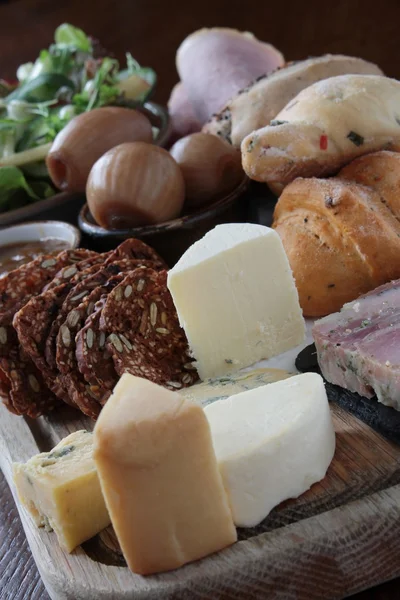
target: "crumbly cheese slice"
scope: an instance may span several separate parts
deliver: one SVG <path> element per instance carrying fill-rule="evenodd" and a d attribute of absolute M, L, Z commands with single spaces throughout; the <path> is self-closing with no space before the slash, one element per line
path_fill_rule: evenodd
<path fill-rule="evenodd" d="M 112 395 L 103 409 L 94 429 L 94 456 L 103 492 L 114 529 L 129 567 L 136 573 L 147 574 L 170 570 L 219 550 L 233 543 L 237 537 L 228 502 L 214 453 L 209 426 L 202 408 L 177 394 L 148 381 L 125 373 L 118 382 Z"/>
<path fill-rule="evenodd" d="M 291 377 L 293 374 L 281 369 L 267 368 L 260 368 L 237 373 L 229 374 L 219 377 L 213 378 L 189 387 L 179 390 L 178 393 L 185 398 L 199 404 L 204 407 L 216 401 L 225 399 L 232 395 Z"/>
<path fill-rule="evenodd" d="M 335 435 L 322 376 L 314 373 L 306 373 L 235 395 L 207 406 L 205 410 L 211 429 L 214 447 L 225 487 L 228 493 L 235 525 L 245 527 L 252 527 L 261 522 L 273 508 L 285 499 L 297 497 L 308 489 L 313 484 L 323 478 L 333 457 L 335 448 Z"/>
<path fill-rule="evenodd" d="M 24 464 L 16 463 L 13 468 L 14 480 L 20 501 L 28 510 L 38 526 L 43 526 L 56 532 L 60 545 L 69 552 L 77 546 L 95 535 L 110 524 L 110 520 L 101 491 L 93 456 L 92 434 L 86 431 L 76 431 L 65 438 L 50 452 L 38 454 Z"/>
<path fill-rule="evenodd" d="M 280 238 L 274 230 L 260 225 L 244 223 L 219 225 L 190 247 L 168 274 L 168 286 L 174 301 L 181 325 L 185 330 L 201 380 L 233 372 L 281 353 L 301 343 L 305 336 L 305 326 L 291 269 Z"/>

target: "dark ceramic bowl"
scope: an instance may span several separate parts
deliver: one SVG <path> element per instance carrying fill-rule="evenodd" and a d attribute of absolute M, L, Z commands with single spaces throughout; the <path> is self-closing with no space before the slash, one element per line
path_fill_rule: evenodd
<path fill-rule="evenodd" d="M 78 219 L 78 224 L 87 239 L 86 244 L 96 250 L 105 251 L 115 247 L 124 240 L 133 237 L 141 239 L 158 251 L 161 256 L 165 259 L 169 266 L 173 266 L 186 250 L 190 246 L 218 224 L 229 222 L 240 222 L 245 220 L 245 193 L 248 187 L 249 181 L 246 176 L 235 190 L 223 198 L 193 213 L 159 224 L 119 230 L 107 230 L 96 224 L 86 203 L 81 210 Z"/>
<path fill-rule="evenodd" d="M 55 219 L 61 219 L 75 224 L 77 215 L 85 201 L 85 196 L 81 194 L 66 192 L 60 192 L 49 198 L 32 203 L 15 210 L 8 211 L 0 214 L 0 228 L 13 224 L 32 220 Z M 152 125 L 158 128 L 159 132 L 153 143 L 163 147 L 167 143 L 170 133 L 170 127 L 167 109 L 153 102 L 147 102 L 143 106 L 137 108 L 148 117 Z"/>

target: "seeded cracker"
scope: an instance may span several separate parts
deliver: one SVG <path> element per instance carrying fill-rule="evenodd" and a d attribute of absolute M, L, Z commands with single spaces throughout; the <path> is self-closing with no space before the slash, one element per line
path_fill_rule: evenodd
<path fill-rule="evenodd" d="M 54 369 L 57 369 L 56 359 L 57 349 L 57 340 L 59 344 L 62 340 L 58 336 L 61 326 L 63 325 L 64 336 L 68 336 L 68 324 L 63 324 L 69 314 L 93 289 L 106 283 L 109 278 L 121 272 L 127 272 L 139 266 L 142 262 L 137 260 L 127 259 L 123 259 L 110 263 L 106 266 L 96 265 L 87 269 L 74 277 L 74 281 L 77 277 L 84 279 L 76 284 L 71 290 L 59 310 L 57 316 L 53 322 L 45 346 L 45 355 L 47 363 Z M 153 261 L 143 261 L 148 263 L 149 266 L 153 266 Z"/>
<path fill-rule="evenodd" d="M 45 357 L 48 365 L 53 369 L 57 369 L 56 360 L 56 345 L 57 337 L 60 327 L 65 320 L 69 312 L 76 306 L 96 287 L 105 283 L 110 277 L 119 272 L 119 266 L 113 266 L 105 267 L 99 264 L 88 266 L 83 270 L 80 264 L 78 269 L 66 280 L 76 284 L 70 290 L 53 321 L 45 343 Z M 54 288 L 51 286 L 48 290 Z"/>
<path fill-rule="evenodd" d="M 150 260 L 154 262 L 158 268 L 168 268 L 165 262 L 156 251 L 140 240 L 139 239 L 131 238 L 121 243 L 115 250 L 111 252 L 107 260 L 107 264 L 116 260 L 127 258 L 138 260 Z"/>
<path fill-rule="evenodd" d="M 57 400 L 46 386 L 40 373 L 32 362 L 27 354 L 22 351 L 15 331 L 12 325 L 14 314 L 33 296 L 41 292 L 43 287 L 63 265 L 72 264 L 94 254 L 92 251 L 78 249 L 64 251 L 56 255 L 44 255 L 12 271 L 0 280 L 0 396 L 7 407 L 13 412 L 36 417 L 50 409 L 57 404 Z"/>
<path fill-rule="evenodd" d="M 98 401 L 98 397 L 93 393 L 91 387 L 80 372 L 78 368 L 75 352 L 76 338 L 87 320 L 97 308 L 96 303 L 100 298 L 108 293 L 119 283 L 123 280 L 124 275 L 121 273 L 108 280 L 104 285 L 96 287 L 80 304 L 69 313 L 66 320 L 60 329 L 57 341 L 57 365 L 62 375 L 65 388 L 67 389 L 74 402 L 80 409 L 84 413 L 93 418 L 97 417 L 101 407 Z"/>
<path fill-rule="evenodd" d="M 53 393 L 68 404 L 76 406 L 64 386 L 56 365 L 52 367 L 47 363 L 45 355 L 47 339 L 59 312 L 70 291 L 75 288 L 78 283 L 84 281 L 93 274 L 94 265 L 82 271 L 78 270 L 67 282 L 56 287 L 48 289 L 41 294 L 32 298 L 14 317 L 13 325 L 17 332 L 19 341 L 23 349 L 31 358 L 41 373 L 46 384 Z"/>
<path fill-rule="evenodd" d="M 76 357 L 79 370 L 90 386 L 91 394 L 95 396 L 98 402 L 102 405 L 105 403 L 118 380 L 118 377 L 111 354 L 106 347 L 106 334 L 100 330 L 100 322 L 101 312 L 108 297 L 104 295 L 101 300 L 97 303 L 95 309 L 90 317 L 88 317 L 84 326 L 79 332 L 76 337 Z"/>
<path fill-rule="evenodd" d="M 45 358 L 48 365 L 53 369 L 57 369 L 56 360 L 56 345 L 57 335 L 62 324 L 71 310 L 80 303 L 82 299 L 86 296 L 96 287 L 105 281 L 107 277 L 103 275 L 97 276 L 102 270 L 101 265 L 93 265 L 79 272 L 79 276 L 76 272 L 69 281 L 78 279 L 78 282 L 70 290 L 63 303 L 60 307 L 57 314 L 52 322 L 45 344 Z M 52 285 L 47 291 L 55 288 Z"/>
<path fill-rule="evenodd" d="M 72 404 L 66 392 L 63 388 L 61 380 L 58 376 L 58 372 L 50 368 L 46 361 L 44 356 L 45 344 L 52 322 L 58 311 L 73 285 L 69 282 L 52 289 L 32 298 L 22 309 L 16 313 L 13 322 L 20 343 L 23 349 L 30 357 L 41 373 L 46 384 L 54 394 L 69 404 Z"/>
<path fill-rule="evenodd" d="M 174 305 L 166 283 L 168 274 L 165 270 L 159 272 L 146 268 L 133 271 L 108 296 L 100 317 L 100 327 L 107 335 L 106 347 L 112 355 L 117 373 L 121 375 L 125 372 L 146 378 L 170 389 L 177 389 L 191 385 L 199 378 L 189 354 L 188 344 L 184 331 L 180 326 Z"/>
<path fill-rule="evenodd" d="M 0 356 L 7 357 L 17 342 L 16 336 L 12 326 L 12 321 L 15 313 L 32 297 L 40 293 L 45 284 L 52 280 L 56 272 L 66 264 L 70 265 L 93 253 L 86 250 L 67 250 L 55 255 L 44 255 L 8 273 L 4 278 L 0 279 Z"/>
<path fill-rule="evenodd" d="M 41 373 L 36 367 L 29 357 L 19 347 L 17 356 L 13 358 L 0 358 L 0 370 L 2 371 L 3 382 L 6 387 L 6 393 L 3 399 L 5 404 L 10 411 L 20 415 L 24 414 L 32 418 L 36 418 L 42 414 L 48 412 L 57 406 L 62 404 L 60 400 L 52 393 L 45 383 Z"/>
<path fill-rule="evenodd" d="M 62 284 L 67 282 L 77 275 L 77 273 L 81 271 L 85 271 L 90 268 L 93 268 L 93 272 L 100 268 L 104 263 L 104 254 L 96 254 L 95 255 L 79 262 L 74 265 L 68 265 L 58 271 L 52 281 L 51 281 L 42 289 L 45 291 L 52 289 Z"/>

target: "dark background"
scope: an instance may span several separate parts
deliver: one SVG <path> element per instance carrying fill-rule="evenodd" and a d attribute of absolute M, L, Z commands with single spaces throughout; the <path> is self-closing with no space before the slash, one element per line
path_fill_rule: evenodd
<path fill-rule="evenodd" d="M 256 36 L 277 46 L 290 61 L 329 52 L 355 55 L 378 63 L 388 76 L 400 77 L 399 44 L 400 3 L 396 0 L 343 0 L 298 2 L 283 0 L 248 0 L 244 1 L 224 0 L 157 0 L 21 0 L 5 2 L 0 1 L 0 76 L 13 77 L 19 64 L 35 58 L 40 50 L 50 44 L 54 30 L 60 22 L 68 21 L 96 37 L 121 60 L 128 49 L 139 62 L 153 67 L 159 75 L 158 99 L 166 102 L 172 85 L 178 80 L 174 62 L 176 49 L 186 35 L 203 26 L 228 26 L 253 32 Z"/>
<path fill-rule="evenodd" d="M 289 61 L 327 53 L 342 53 L 361 57 L 377 63 L 387 75 L 400 78 L 400 36 L 399 32 L 400 12 L 400 0 L 335 0 L 328 2 L 321 0 L 298 2 L 280 0 L 266 1 L 199 0 L 193 3 L 181 0 L 69 0 L 0 0 L 0 77 L 13 79 L 19 64 L 35 59 L 40 50 L 51 43 L 54 30 L 61 22 L 70 22 L 96 37 L 122 61 L 125 51 L 130 51 L 139 62 L 156 70 L 159 80 L 155 100 L 166 102 L 173 84 L 178 80 L 174 62 L 176 49 L 185 36 L 198 28 L 206 26 L 228 26 L 253 32 L 258 38 L 276 45 Z M 48 600 L 29 550 L 8 488 L 0 473 L 0 600 Z M 354 596 L 352 600 L 398 600 L 400 596 L 400 580 Z"/>

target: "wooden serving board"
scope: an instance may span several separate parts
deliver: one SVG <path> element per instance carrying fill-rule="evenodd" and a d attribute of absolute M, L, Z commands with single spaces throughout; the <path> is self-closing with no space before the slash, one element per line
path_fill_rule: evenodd
<path fill-rule="evenodd" d="M 37 529 L 26 510 L 16 502 L 33 555 L 50 596 L 53 600 L 168 599 L 277 599 L 319 600 L 339 598 L 400 575 L 400 448 L 384 438 L 341 408 L 333 404 L 332 410 L 337 438 L 337 449 L 326 478 L 298 499 L 284 502 L 257 528 L 239 530 L 239 542 L 229 549 L 170 573 L 147 577 L 135 576 L 125 567 L 122 557 L 112 547 L 112 537 L 101 534 L 70 555 L 61 550 L 54 534 Z M 35 421 L 13 416 L 1 405 L 0 410 L 0 465 L 13 492 L 11 465 L 13 461 L 25 461 L 37 452 L 50 450 L 62 437 L 77 429 L 90 427 L 90 422 L 68 409 L 51 420 L 43 417 Z"/>
<path fill-rule="evenodd" d="M 239 542 L 230 548 L 170 573 L 145 577 L 135 575 L 128 570 L 118 549 L 111 528 L 100 534 L 69 555 L 60 549 L 55 534 L 37 529 L 26 510 L 18 503 L 12 481 L 12 461 L 24 462 L 37 452 L 48 451 L 65 436 L 78 429 L 92 429 L 93 423 L 68 407 L 50 417 L 41 417 L 35 421 L 12 415 L 0 405 L 0 465 L 12 490 L 31 549 L 48 592 L 53 600 L 162 600 L 276 599 L 317 600 L 341 598 L 400 575 L 400 446 L 389 441 L 337 404 L 331 401 L 337 443 L 335 456 L 325 479 L 299 498 L 282 503 L 256 528 L 239 530 Z M 293 371 L 298 348 L 264 363 L 259 366 L 286 368 Z"/>

